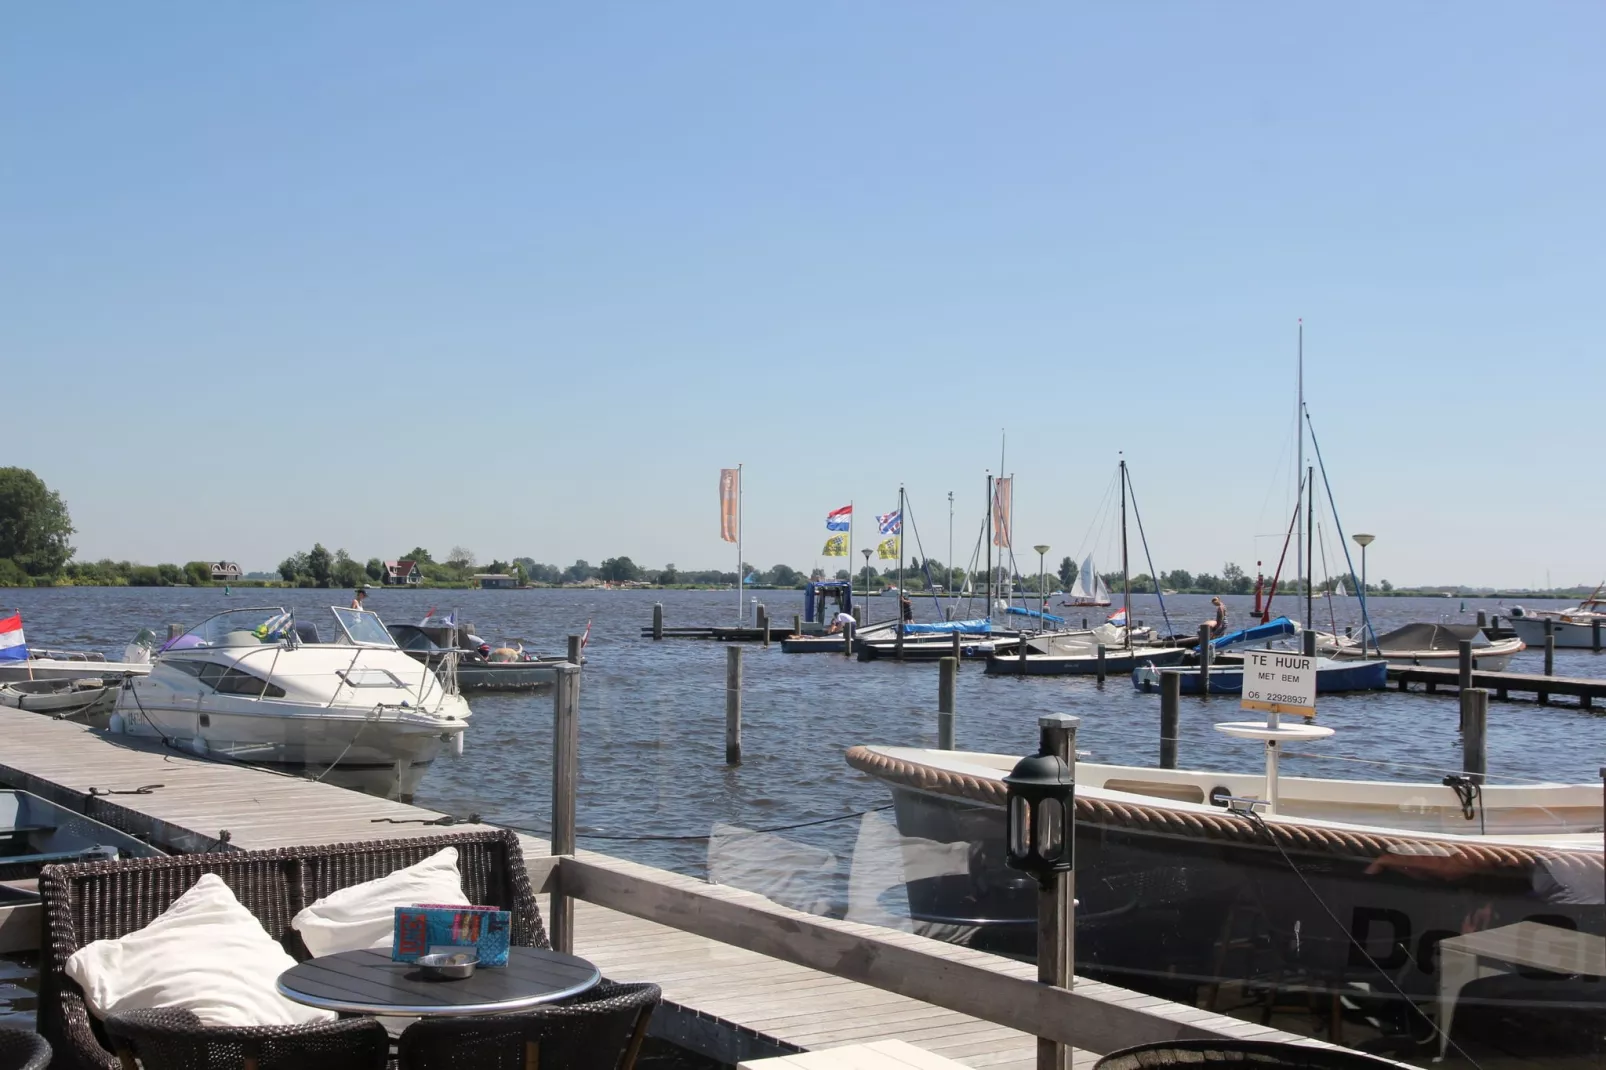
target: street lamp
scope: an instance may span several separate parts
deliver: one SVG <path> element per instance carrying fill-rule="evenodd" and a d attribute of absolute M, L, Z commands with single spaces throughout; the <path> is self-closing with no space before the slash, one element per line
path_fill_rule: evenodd
<path fill-rule="evenodd" d="M 1362 548 L 1362 555 L 1361 600 L 1363 613 L 1363 657 L 1366 652 L 1367 633 L 1369 629 L 1369 616 L 1366 603 L 1367 593 L 1367 581 L 1366 554 L 1367 548 L 1375 539 L 1375 535 L 1358 533 L 1352 535 L 1352 539 Z"/>
<path fill-rule="evenodd" d="M 1059 755 L 1045 726 L 1039 753 L 1021 759 L 1004 779 L 1006 787 L 1006 863 L 1011 868 L 1022 870 L 1037 880 L 1041 888 L 1051 888 L 1057 875 L 1073 869 L 1074 847 L 1069 831 L 1074 800 L 1074 777 L 1068 765 Z"/>
<path fill-rule="evenodd" d="M 865 605 L 865 618 L 868 623 L 869 605 L 868 599 L 873 595 L 870 585 L 869 563 L 872 553 L 872 549 L 867 547 L 861 550 L 865 563 L 864 570 L 866 607 Z"/>
<path fill-rule="evenodd" d="M 1040 588 L 1040 631 L 1046 631 L 1046 593 L 1044 557 L 1051 547 L 1045 544 L 1036 544 L 1033 549 L 1039 554 L 1040 564 L 1039 584 Z"/>

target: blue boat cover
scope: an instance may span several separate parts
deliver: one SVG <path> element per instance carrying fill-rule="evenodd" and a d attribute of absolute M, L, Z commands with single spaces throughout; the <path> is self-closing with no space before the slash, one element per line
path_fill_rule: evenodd
<path fill-rule="evenodd" d="M 990 618 L 920 624 L 911 623 L 904 626 L 904 634 L 935 634 L 940 633 L 989 634 L 991 629 Z"/>
<path fill-rule="evenodd" d="M 1065 624 L 1065 618 L 1052 614 L 1043 613 L 1033 609 L 1009 606 L 1006 611 L 1011 614 L 1020 615 L 1035 618 L 1040 618 L 1046 622 L 1060 624 Z"/>
<path fill-rule="evenodd" d="M 1283 616 L 1265 623 L 1227 633 L 1211 641 L 1211 649 L 1219 649 L 1248 642 L 1258 642 L 1281 636 L 1294 634 L 1299 629 L 1289 619 Z"/>

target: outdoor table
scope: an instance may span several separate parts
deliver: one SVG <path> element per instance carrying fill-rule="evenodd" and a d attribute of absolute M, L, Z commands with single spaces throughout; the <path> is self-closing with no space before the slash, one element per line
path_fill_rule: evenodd
<path fill-rule="evenodd" d="M 596 985 L 602 979 L 598 967 L 582 958 L 544 949 L 513 947 L 506 967 L 479 967 L 471 977 L 457 980 L 426 980 L 416 964 L 392 961 L 389 949 L 356 950 L 304 961 L 281 974 L 277 983 L 278 992 L 292 1001 L 322 1009 L 355 1014 L 404 1017 L 484 1015 L 512 1012 L 578 995 Z"/>

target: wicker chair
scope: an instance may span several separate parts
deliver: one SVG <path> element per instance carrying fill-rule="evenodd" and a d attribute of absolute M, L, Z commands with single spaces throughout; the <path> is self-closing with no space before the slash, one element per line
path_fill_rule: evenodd
<path fill-rule="evenodd" d="M 564 1070 L 633 1070 L 652 1013 L 662 997 L 658 985 L 604 982 L 571 1001 L 542 1007 L 532 1012 L 484 1017 L 457 1017 L 420 1020 L 404 1029 L 398 1044 L 399 1070 L 534 1070 L 537 1066 L 560 1067 Z"/>
<path fill-rule="evenodd" d="M 389 1034 L 376 1018 L 360 1018 L 293 1026 L 221 1027 L 204 1025 L 192 1012 L 182 1010 L 134 1011 L 109 1016 L 103 1024 L 124 1067 L 135 1067 L 135 1058 L 144 1070 L 370 1070 L 385 1070 L 389 1055 Z"/>
<path fill-rule="evenodd" d="M 1233 1064 L 1244 1070 L 1385 1070 L 1400 1065 L 1352 1050 L 1279 1042 L 1216 1040 L 1178 1040 L 1136 1046 L 1108 1054 L 1094 1064 L 1094 1070 L 1166 1070 L 1170 1067 Z"/>
<path fill-rule="evenodd" d="M 81 989 L 64 973 L 68 957 L 94 940 L 124 936 L 150 923 L 207 872 L 220 874 L 240 901 L 298 961 L 310 956 L 289 922 L 301 909 L 333 891 L 377 878 L 415 863 L 447 846 L 456 847 L 465 895 L 472 903 L 506 909 L 512 914 L 511 943 L 518 946 L 550 948 L 524 864 L 517 835 L 501 830 L 381 841 L 222 854 L 145 858 L 45 867 L 38 883 L 45 910 L 45 950 L 40 962 L 39 1029 L 55 1050 L 55 1067 L 118 1070 L 119 1064 L 98 1021 L 89 1014 Z"/>
<path fill-rule="evenodd" d="M 0 1070 L 44 1070 L 51 1062 L 52 1049 L 45 1038 L 37 1033 L 11 1029 L 0 1028 Z"/>

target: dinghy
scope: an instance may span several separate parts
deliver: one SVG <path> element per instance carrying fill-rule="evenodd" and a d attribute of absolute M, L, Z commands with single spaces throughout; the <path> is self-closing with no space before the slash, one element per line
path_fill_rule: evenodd
<path fill-rule="evenodd" d="M 1496 672 L 1506 669 L 1513 657 L 1527 647 L 1520 638 L 1491 640 L 1475 625 L 1456 625 L 1421 622 L 1406 625 L 1380 636 L 1364 647 L 1360 639 L 1317 632 L 1316 649 L 1318 654 L 1340 659 L 1359 660 L 1381 657 L 1390 665 L 1402 667 L 1421 666 L 1455 667 L 1459 660 L 1459 642 L 1471 641 L 1474 669 Z"/>
<path fill-rule="evenodd" d="M 120 685 L 115 679 L 109 684 L 100 676 L 74 679 L 48 679 L 0 684 L 0 704 L 61 719 L 68 719 L 87 723 L 96 728 L 106 728 Z"/>

